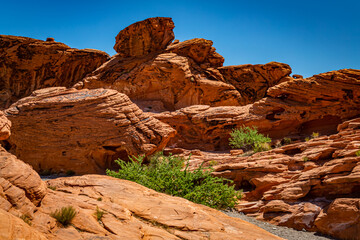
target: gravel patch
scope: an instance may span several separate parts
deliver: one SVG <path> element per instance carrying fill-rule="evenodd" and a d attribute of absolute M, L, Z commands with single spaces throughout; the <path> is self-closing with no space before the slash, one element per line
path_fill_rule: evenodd
<path fill-rule="evenodd" d="M 334 240 L 338 240 L 336 239 L 328 236 L 324 236 L 318 233 L 305 231 L 306 230 L 300 231 L 286 227 L 273 225 L 269 223 L 257 220 L 255 218 L 247 216 L 245 214 L 235 211 L 222 211 L 229 216 L 239 218 L 243 220 L 251 223 L 273 234 L 288 240 L 330 240 L 328 239 Z"/>

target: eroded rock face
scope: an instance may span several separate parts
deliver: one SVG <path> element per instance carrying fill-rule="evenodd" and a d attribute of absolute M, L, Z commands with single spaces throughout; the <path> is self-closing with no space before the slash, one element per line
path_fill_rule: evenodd
<path fill-rule="evenodd" d="M 290 76 L 292 71 L 289 65 L 283 63 L 273 62 L 265 64 L 250 65 L 252 64 L 233 66 L 227 66 L 219 68 L 220 73 L 224 76 L 224 81 L 235 86 L 240 93 L 243 99 L 245 104 L 253 103 L 261 99 L 266 96 L 267 91 L 269 88 L 286 81 L 293 80 Z"/>
<path fill-rule="evenodd" d="M 140 56 L 159 51 L 164 50 L 170 43 L 174 38 L 173 27 L 174 29 L 174 24 L 171 18 L 161 17 L 154 17 L 156 18 L 151 18 L 141 21 L 135 23 L 120 31 L 116 38 L 116 42 L 114 48 L 118 55 L 125 58 L 128 57 Z"/>
<path fill-rule="evenodd" d="M 123 59 L 118 56 L 114 56 L 111 60 L 95 71 L 80 83 L 76 85 L 79 88 L 95 88 L 102 87 L 115 89 L 125 94 L 145 111 L 159 112 L 169 110 L 175 110 L 184 107 L 196 104 L 208 104 L 213 106 L 230 105 L 241 105 L 241 97 L 237 90 L 231 85 L 217 80 L 209 80 L 205 75 L 201 76 L 203 70 L 195 64 L 192 59 L 172 53 L 163 53 L 158 55 L 149 55 L 135 59 L 131 58 Z"/>
<path fill-rule="evenodd" d="M 190 202 L 182 198 L 174 197 L 151 190 L 135 183 L 106 176 L 92 175 L 86 175 L 79 177 L 64 178 L 47 181 L 48 186 L 56 187 L 56 191 L 50 190 L 42 202 L 32 221 L 32 226 L 38 230 L 57 239 L 65 235 L 75 235 L 79 239 L 88 239 L 96 236 L 105 239 L 204 239 L 208 238 L 213 239 L 281 239 L 251 224 L 238 219 L 232 218 L 216 210 Z M 48 215 L 57 209 L 71 205 L 76 209 L 77 214 L 72 222 L 73 227 L 63 228 L 56 226 L 55 220 Z M 99 222 L 94 215 L 97 207 L 105 213 Z"/>
<path fill-rule="evenodd" d="M 11 122 L 7 119 L 3 111 L 0 111 L 0 140 L 4 140 L 8 138 L 10 135 Z"/>
<path fill-rule="evenodd" d="M 89 90 L 79 90 L 58 87 L 34 91 L 32 95 L 19 101 L 6 110 L 6 114 L 12 122 L 12 134 L 9 140 L 11 147 L 10 151 L 19 158 L 33 166 L 35 170 L 42 171 L 65 172 L 71 170 L 78 174 L 102 172 L 106 169 L 113 166 L 113 160 L 120 158 L 126 159 L 128 155 L 150 154 L 163 148 L 175 132 L 171 127 L 145 114 L 123 94 L 121 94 L 114 90 L 99 89 Z"/>
<path fill-rule="evenodd" d="M 177 129 L 178 135 L 172 140 L 170 145 L 190 149 L 196 148 L 204 150 L 229 149 L 228 138 L 232 129 L 243 125 L 252 126 L 257 126 L 259 131 L 277 140 L 286 136 L 294 136 L 302 138 L 309 136 L 313 131 L 322 134 L 329 134 L 336 133 L 337 124 L 360 115 L 360 70 L 345 69 L 316 75 L 307 79 L 297 79 L 276 85 L 268 90 L 268 96 L 253 104 L 238 107 L 226 106 L 217 107 L 201 106 L 192 106 L 172 112 L 153 114 L 154 117 Z"/>
<path fill-rule="evenodd" d="M 224 63 L 224 59 L 221 55 L 217 53 L 215 48 L 213 46 L 213 41 L 200 38 L 196 38 L 194 39 L 188 40 L 178 43 L 174 43 L 167 47 L 166 51 L 190 58 L 203 68 L 205 69 L 210 67 L 215 68 L 221 67 Z"/>
<path fill-rule="evenodd" d="M 19 217 L 23 215 L 32 216 L 36 207 L 46 194 L 46 186 L 37 173 L 27 164 L 18 159 L 13 155 L 9 153 L 0 146 L 0 208 Z M 10 222 L 14 221 L 9 219 Z"/>
<path fill-rule="evenodd" d="M 214 175 L 234 180 L 238 188 L 246 190 L 243 200 L 237 207 L 238 210 L 275 224 L 286 226 L 300 230 L 304 229 L 312 231 L 316 231 L 342 239 L 349 239 L 349 236 L 360 236 L 355 234 L 359 229 L 359 214 L 360 164 L 360 117 L 340 124 L 338 134 L 318 137 L 307 142 L 298 142 L 283 146 L 269 151 L 257 153 L 249 157 L 233 154 L 220 154 L 197 151 L 185 151 L 182 155 L 187 156 L 192 153 L 190 162 L 192 168 L 204 162 L 206 166 L 211 164 L 215 170 Z"/>
<path fill-rule="evenodd" d="M 0 109 L 8 107 L 12 103 L 23 97 L 29 96 L 34 90 L 47 87 L 61 86 L 70 87 L 109 59 L 109 55 L 104 52 L 96 50 L 87 49 L 83 50 L 73 49 L 62 43 L 51 41 L 45 41 L 24 37 L 0 35 Z"/>

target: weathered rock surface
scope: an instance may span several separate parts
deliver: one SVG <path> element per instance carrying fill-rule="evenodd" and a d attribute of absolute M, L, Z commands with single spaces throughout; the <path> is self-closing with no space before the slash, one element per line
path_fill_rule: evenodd
<path fill-rule="evenodd" d="M 254 65 L 223 67 L 224 58 L 216 52 L 212 41 L 199 38 L 183 41 L 170 43 L 174 36 L 172 30 L 174 26 L 170 18 L 152 18 L 133 24 L 121 31 L 117 37 L 115 48 L 118 54 L 114 56 L 106 63 L 75 85 L 76 89 L 89 88 L 111 88 L 127 95 L 143 110 L 152 112 L 171 111 L 194 105 L 225 106 L 238 106 L 248 104 L 265 96 L 267 89 L 275 84 L 292 79 L 289 75 L 292 71 L 287 64 L 273 63 L 262 65 Z M 256 92 L 255 96 L 251 98 L 249 94 Z"/>
<path fill-rule="evenodd" d="M 229 149 L 228 140 L 231 129 L 244 125 L 257 126 L 259 131 L 275 139 L 287 136 L 294 136 L 302 138 L 309 136 L 313 131 L 322 134 L 329 134 L 336 133 L 337 124 L 360 115 L 360 70 L 345 69 L 321 74 L 305 79 L 297 79 L 276 85 L 268 90 L 268 96 L 253 104 L 238 107 L 228 106 L 217 107 L 203 106 L 192 106 L 172 112 L 166 112 L 155 114 L 153 116 L 175 128 L 179 134 L 171 140 L 170 145 L 189 149 L 197 148 L 203 150 Z"/>
<path fill-rule="evenodd" d="M 12 134 L 8 140 L 12 149 L 8 150 L 19 158 L 33 166 L 36 171 L 66 172 L 70 170 L 78 174 L 104 172 L 104 170 L 113 166 L 113 160 L 120 158 L 126 159 L 128 155 L 150 154 L 163 148 L 175 132 L 171 127 L 151 117 L 144 113 L 124 95 L 114 90 L 99 89 L 91 90 L 83 90 L 67 89 L 59 87 L 34 91 L 31 96 L 20 100 L 5 111 L 12 124 Z"/>
<path fill-rule="evenodd" d="M 120 31 L 116 38 L 116 42 L 114 48 L 118 55 L 122 57 L 131 57 L 140 56 L 159 51 L 164 50 L 170 43 L 174 38 L 173 27 L 174 29 L 174 24 L 171 18 L 159 17 L 149 18 L 145 20 L 137 22 L 131 25 Z"/>
<path fill-rule="evenodd" d="M 4 140 L 8 138 L 10 135 L 11 122 L 7 119 L 3 111 L 0 111 L 0 140 Z"/>
<path fill-rule="evenodd" d="M 34 240 L 45 240 L 49 239 L 44 235 L 33 228 L 32 228 L 22 220 L 19 218 L 1 209 L 1 206 L 0 208 L 0 240 L 11 240 L 15 239 Z"/>
<path fill-rule="evenodd" d="M 24 37 L 0 35 L 0 109 L 8 107 L 12 103 L 23 97 L 30 95 L 34 90 L 47 87 L 62 86 L 69 87 L 79 81 L 102 64 L 108 60 L 109 56 L 104 52 L 96 50 L 87 49 L 83 50 L 73 49 L 62 43 L 51 41 L 45 41 Z"/>
<path fill-rule="evenodd" d="M 116 55 L 109 61 L 95 71 L 76 86 L 78 88 L 89 88 L 91 89 L 100 87 L 116 89 L 120 92 L 125 94 L 145 111 L 152 111 L 159 112 L 169 110 L 175 110 L 184 107 L 196 104 L 208 104 L 212 106 L 231 105 L 241 105 L 241 97 L 237 90 L 231 85 L 217 80 L 211 80 L 204 75 L 204 70 L 197 66 L 192 59 L 172 53 L 162 53 L 162 54 L 133 58 L 120 58 Z"/>
<path fill-rule="evenodd" d="M 205 69 L 210 67 L 215 68 L 222 67 L 223 63 L 224 63 L 224 59 L 221 55 L 217 53 L 215 48 L 213 46 L 213 41 L 200 38 L 196 38 L 194 39 L 188 40 L 178 43 L 174 43 L 167 47 L 166 51 L 169 52 L 178 54 L 178 55 L 190 58 L 196 62 L 200 66 Z"/>
<path fill-rule="evenodd" d="M 106 176 L 92 175 L 51 180 L 47 182 L 48 188 L 35 171 L 28 165 L 22 162 L 0 148 L 0 240 L 17 239 L 40 240 L 44 239 L 63 240 L 70 240 L 107 239 L 111 240 L 130 239 L 245 239 L 262 239 L 266 240 L 275 239 L 281 239 L 247 222 L 234 218 L 229 217 L 222 213 L 210 208 L 190 202 L 184 199 L 155 192 L 135 183 Z M 66 228 L 56 221 L 51 215 L 55 211 L 68 206 L 75 207 L 76 215 L 71 224 Z M 103 211 L 103 216 L 99 219 L 95 216 L 96 211 Z"/>
<path fill-rule="evenodd" d="M 283 63 L 273 62 L 269 62 L 271 63 L 252 65 L 250 64 L 234 66 L 228 66 L 222 67 L 218 69 L 223 76 L 224 77 L 224 81 L 236 87 L 239 92 L 244 100 L 244 105 L 256 102 L 266 96 L 267 91 L 269 88 L 286 81 L 293 80 L 290 76 L 292 71 L 289 65 Z"/>
<path fill-rule="evenodd" d="M 339 125 L 337 134 L 319 137 L 306 142 L 298 142 L 265 152 L 257 153 L 249 157 L 223 153 L 210 153 L 198 151 L 184 151 L 183 156 L 192 153 L 190 163 L 193 168 L 204 162 L 208 165 L 213 165 L 215 170 L 214 175 L 234 180 L 237 187 L 245 189 L 244 201 L 237 206 L 238 210 L 275 224 L 291 227 L 299 230 L 304 229 L 312 231 L 318 231 L 342 239 L 359 239 L 360 221 L 359 215 L 360 181 L 360 117 Z"/>
<path fill-rule="evenodd" d="M 132 182 L 104 176 L 92 175 L 84 175 L 86 176 L 57 179 L 48 181 L 47 184 L 56 187 L 56 191 L 50 191 L 43 200 L 40 208 L 32 221 L 35 228 L 40 229 L 45 233 L 54 225 L 54 219 L 49 218 L 50 224 L 42 225 L 49 214 L 59 208 L 70 205 L 76 208 L 77 214 L 72 222 L 73 226 L 81 232 L 74 231 L 73 227 L 65 229 L 56 226 L 50 229 L 56 240 L 65 233 L 77 234 L 78 239 L 87 239 L 91 236 L 101 236 L 105 239 L 255 239 L 281 239 L 251 224 L 238 219 L 232 218 L 216 210 L 190 202 L 184 199 L 159 193 Z M 99 222 L 94 215 L 97 207 L 105 213 Z"/>

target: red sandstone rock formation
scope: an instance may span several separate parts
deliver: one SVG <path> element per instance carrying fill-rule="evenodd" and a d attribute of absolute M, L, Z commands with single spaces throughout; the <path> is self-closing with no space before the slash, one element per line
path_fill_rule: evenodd
<path fill-rule="evenodd" d="M 49 88 L 35 91 L 31 96 L 20 100 L 5 111 L 13 125 L 12 134 L 9 140 L 11 147 L 10 151 L 19 158 L 33 166 L 35 170 L 42 171 L 65 172 L 69 170 L 74 171 L 78 174 L 102 172 L 113 165 L 113 160 L 120 158 L 126 159 L 128 155 L 151 154 L 163 148 L 175 132 L 171 127 L 145 114 L 123 94 L 121 94 L 114 90 L 99 89 L 91 90 L 79 90 L 59 88 Z"/>
<path fill-rule="evenodd" d="M 23 37 L 0 35 L 0 108 L 6 108 L 12 103 L 23 97 L 30 95 L 34 90 L 47 87 L 61 86 L 70 87 L 98 67 L 103 63 L 108 60 L 108 56 L 105 52 L 89 49 L 81 50 L 73 49 L 62 43 L 51 41 L 44 41 Z"/>
<path fill-rule="evenodd" d="M 309 136 L 313 132 L 318 132 L 322 134 L 331 134 L 336 132 L 337 125 L 344 121 L 360 115 L 360 70 L 345 69 L 321 74 L 305 79 L 297 79 L 279 84 L 268 90 L 268 97 L 264 98 L 253 104 L 237 107 L 224 106 L 220 107 L 198 106 L 193 106 L 181 109 L 174 112 L 165 112 L 152 115 L 156 118 L 168 124 L 176 129 L 178 133 L 176 137 L 172 139 L 170 145 L 190 149 L 196 148 L 206 150 L 224 149 L 229 148 L 228 144 L 229 132 L 234 128 L 244 125 L 257 126 L 259 131 L 275 139 L 293 135 L 299 137 Z"/>
<path fill-rule="evenodd" d="M 159 17 L 155 17 L 140 21 L 133 24 L 120 31 L 116 38 L 116 42 L 114 48 L 118 55 L 122 57 L 133 57 L 140 56 L 159 51 L 164 50 L 168 45 L 174 38 L 173 27 L 174 29 L 174 24 L 171 18 Z"/>
<path fill-rule="evenodd" d="M 253 65 L 249 64 L 236 66 L 228 66 L 219 68 L 220 73 L 224 76 L 224 81 L 235 86 L 240 93 L 242 97 L 245 104 L 249 104 L 259 100 L 266 96 L 267 92 L 269 88 L 286 81 L 293 80 L 290 76 L 292 71 L 289 65 L 283 63 L 273 62 L 269 62 L 271 63 Z"/>
<path fill-rule="evenodd" d="M 267 240 L 274 239 L 281 239 L 247 222 L 234 218 L 229 217 L 222 213 L 211 208 L 193 203 L 181 198 L 171 196 L 153 191 L 135 183 L 110 177 L 97 175 L 90 175 L 52 180 L 46 183 L 53 188 L 47 189 L 45 184 L 38 175 L 29 165 L 24 163 L 0 147 L 0 239 L 17 239 L 22 238 L 32 240 L 54 239 L 52 240 L 89 239 L 98 238 L 110 240 L 123 239 L 200 239 L 204 238 L 219 239 L 232 239 L 249 240 L 262 239 Z M 65 228 L 54 219 L 51 214 L 62 207 L 72 206 L 76 209 L 76 215 L 69 227 Z M 103 216 L 99 220 L 94 216 L 97 210 L 103 211 Z"/>
<path fill-rule="evenodd" d="M 91 74 L 74 86 L 79 89 L 86 88 L 111 88 L 127 95 L 144 111 L 159 112 L 168 110 L 173 111 L 188 106 L 202 104 L 213 106 L 235 106 L 244 105 L 259 99 L 265 95 L 268 88 L 278 83 L 291 79 L 288 75 L 292 72 L 287 64 L 271 63 L 262 66 L 258 65 L 242 67 L 226 67 L 220 68 L 223 64 L 224 58 L 216 52 L 212 41 L 199 38 L 178 42 L 170 43 L 174 36 L 172 30 L 174 26 L 170 18 L 151 18 L 131 25 L 120 32 L 114 47 L 118 53 Z M 249 86 L 253 86 L 251 92 L 258 91 L 255 98 L 249 96 Z M 224 79 L 222 73 L 229 79 Z"/>
<path fill-rule="evenodd" d="M 237 187 L 245 189 L 244 201 L 237 206 L 238 210 L 275 224 L 291 227 L 300 230 L 304 229 L 312 231 L 316 231 L 342 239 L 359 239 L 357 234 L 360 228 L 359 214 L 360 164 L 360 117 L 339 125 L 337 134 L 319 137 L 306 142 L 298 142 L 265 152 L 257 153 L 249 157 L 230 154 L 221 154 L 193 151 L 190 162 L 192 167 L 205 163 L 205 165 L 212 164 L 215 170 L 214 175 L 234 180 Z M 186 152 L 182 154 L 186 156 L 191 152 Z"/>

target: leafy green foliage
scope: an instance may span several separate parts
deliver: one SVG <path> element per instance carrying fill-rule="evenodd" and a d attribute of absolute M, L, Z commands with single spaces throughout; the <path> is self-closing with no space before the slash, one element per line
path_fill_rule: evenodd
<path fill-rule="evenodd" d="M 204 168 L 202 165 L 193 171 L 188 171 L 189 159 L 186 163 L 183 158 L 172 156 L 164 156 L 161 154 L 157 154 L 150 159 L 150 163 L 147 165 L 142 164 L 144 157 L 130 157 L 130 161 L 116 160 L 116 163 L 121 167 L 118 172 L 107 170 L 107 175 L 136 182 L 142 185 L 160 192 L 166 193 L 170 195 L 182 197 L 194 202 L 209 206 L 218 209 L 232 208 L 236 205 L 237 200 L 241 198 L 241 192 L 234 189 L 234 186 L 230 186 L 232 181 L 211 176 L 212 168 Z"/>
<path fill-rule="evenodd" d="M 99 222 L 102 218 L 105 212 L 101 210 L 97 207 L 96 209 L 96 213 L 95 211 L 94 215 Z"/>
<path fill-rule="evenodd" d="M 102 197 L 98 197 L 97 200 L 98 201 L 102 201 Z"/>
<path fill-rule="evenodd" d="M 303 159 L 304 162 L 306 162 L 310 159 L 306 156 L 304 156 Z"/>
<path fill-rule="evenodd" d="M 254 152 L 259 152 L 264 151 L 272 149 L 271 148 L 269 144 L 272 140 L 268 137 L 266 137 L 262 134 L 258 133 L 257 128 L 255 127 L 246 127 L 244 126 L 237 129 L 233 129 L 233 130 L 230 134 L 231 138 L 229 138 L 229 143 L 232 148 L 241 148 L 245 150 L 249 150 L 251 147 Z"/>
<path fill-rule="evenodd" d="M 305 139 L 306 142 L 310 141 L 310 139 L 311 138 L 307 137 Z"/>
<path fill-rule="evenodd" d="M 75 217 L 76 213 L 75 209 L 71 206 L 67 206 L 69 207 L 62 207 L 61 210 L 56 210 L 56 211 L 51 213 L 50 215 L 54 218 L 65 227 L 69 225 L 74 217 Z"/>

